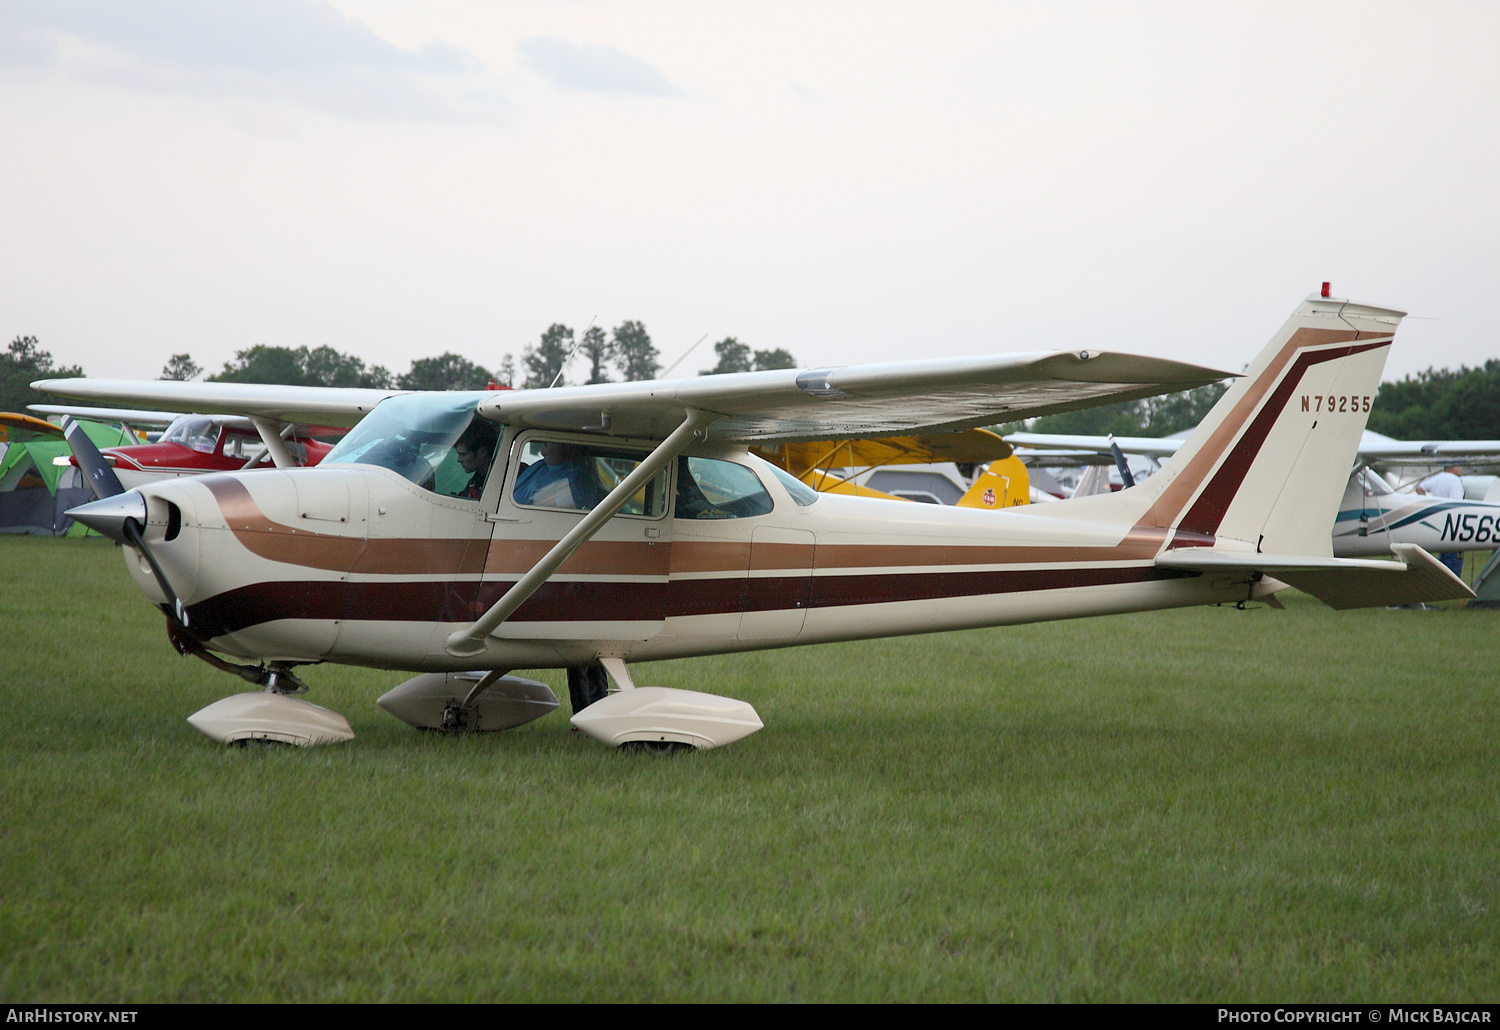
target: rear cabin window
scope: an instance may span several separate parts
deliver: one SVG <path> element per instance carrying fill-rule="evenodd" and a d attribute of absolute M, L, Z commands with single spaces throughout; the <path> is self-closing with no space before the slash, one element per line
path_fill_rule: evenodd
<path fill-rule="evenodd" d="M 763 466 L 769 468 L 772 473 L 782 484 L 797 505 L 805 507 L 815 503 L 819 497 L 818 492 L 808 485 L 784 470 L 768 462 Z"/>
<path fill-rule="evenodd" d="M 267 453 L 263 441 L 258 437 L 236 432 L 226 432 L 223 436 L 222 453 L 226 458 L 247 460 L 253 457 L 259 457 L 262 463 L 271 464 L 272 460 Z M 300 465 L 306 464 L 307 458 L 305 447 L 294 437 L 283 439 L 283 444 L 291 457 Z"/>
<path fill-rule="evenodd" d="M 683 457 L 679 459 L 676 504 L 677 519 L 710 520 L 746 518 L 770 513 L 774 505 L 771 497 L 752 470 L 735 462 L 697 457 Z"/>

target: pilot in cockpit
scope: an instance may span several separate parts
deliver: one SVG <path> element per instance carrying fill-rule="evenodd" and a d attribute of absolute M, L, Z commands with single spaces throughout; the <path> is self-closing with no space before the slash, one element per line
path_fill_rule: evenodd
<path fill-rule="evenodd" d="M 454 445 L 454 455 L 463 471 L 471 477 L 458 496 L 474 499 L 481 497 L 488 472 L 492 464 L 497 438 L 497 432 L 494 424 L 483 418 L 476 416 Z"/>

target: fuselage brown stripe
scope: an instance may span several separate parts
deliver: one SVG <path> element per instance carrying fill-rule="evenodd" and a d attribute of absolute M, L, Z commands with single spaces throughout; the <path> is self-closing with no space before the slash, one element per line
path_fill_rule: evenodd
<path fill-rule="evenodd" d="M 801 576 L 691 580 L 668 583 L 547 582 L 511 617 L 510 622 L 650 621 L 679 616 L 834 607 L 1016 593 L 1179 578 L 1195 574 L 1134 565 L 1121 567 L 823 577 Z M 467 622 L 494 603 L 511 584 L 507 581 L 461 582 L 332 583 L 324 581 L 265 582 L 238 588 L 189 607 L 194 629 L 211 638 L 279 619 L 427 622 Z"/>
<path fill-rule="evenodd" d="M 1150 558 L 1162 547 L 1167 532 L 1156 526 L 1137 526 L 1114 546 L 1028 546 L 977 544 L 813 544 L 688 541 L 672 543 L 591 540 L 583 545 L 558 572 L 565 575 L 661 576 L 706 573 L 820 569 L 908 569 L 912 567 L 1115 561 Z M 262 513 L 240 481 L 218 477 L 204 481 L 217 498 L 226 520 L 239 541 L 260 558 L 307 568 L 364 575 L 453 575 L 520 576 L 534 566 L 556 542 L 551 540 L 483 539 L 362 538 L 316 533 L 274 523 Z"/>

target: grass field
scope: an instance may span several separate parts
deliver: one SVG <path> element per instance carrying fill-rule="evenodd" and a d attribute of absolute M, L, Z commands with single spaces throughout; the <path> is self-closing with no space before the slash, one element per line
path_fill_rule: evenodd
<path fill-rule="evenodd" d="M 730 748 L 665 760 L 613 752 L 569 732 L 563 712 L 506 734 L 455 739 L 415 732 L 378 710 L 373 699 L 404 675 L 315 666 L 310 699 L 346 714 L 358 739 L 324 749 L 222 749 L 187 726 L 186 715 L 243 685 L 169 649 L 161 619 L 127 582 L 118 550 L 105 542 L 0 538 L 4 568 L 3 842 L 0 846 L 0 1001 L 48 1001 L 1490 1001 L 1500 996 L 1500 785 L 1495 644 L 1500 612 L 1459 610 L 1334 612 L 1294 594 L 1286 611 L 1204 609 L 639 666 L 637 682 L 709 689 L 753 702 L 767 729 Z M 537 673 L 566 698 L 561 674 Z"/>

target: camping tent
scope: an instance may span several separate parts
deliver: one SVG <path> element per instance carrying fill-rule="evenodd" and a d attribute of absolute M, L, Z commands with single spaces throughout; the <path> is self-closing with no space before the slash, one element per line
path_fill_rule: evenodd
<path fill-rule="evenodd" d="M 26 415 L 0 412 L 0 532 L 42 535 L 84 535 L 85 529 L 66 517 L 64 511 L 94 499 L 75 466 L 54 464 L 54 458 L 66 458 L 72 454 L 58 427 Z M 127 445 L 137 441 L 119 427 L 80 420 L 85 433 L 100 447 Z"/>

